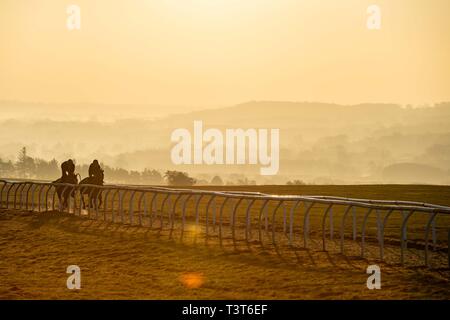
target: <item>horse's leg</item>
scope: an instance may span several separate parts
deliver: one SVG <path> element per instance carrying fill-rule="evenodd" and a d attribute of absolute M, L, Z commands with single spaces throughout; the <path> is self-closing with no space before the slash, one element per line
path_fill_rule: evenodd
<path fill-rule="evenodd" d="M 92 196 L 92 208 L 97 209 L 97 192 L 98 191 L 94 190 Z"/>
<path fill-rule="evenodd" d="M 61 197 L 60 193 L 58 189 L 56 189 L 56 191 L 59 202 L 61 201 Z"/>
<path fill-rule="evenodd" d="M 94 190 L 93 194 L 88 195 L 90 196 L 90 207 L 94 209 L 95 209 L 95 203 L 96 201 L 95 192 Z"/>
<path fill-rule="evenodd" d="M 85 201 L 84 197 L 84 193 L 83 190 L 80 194 L 82 201 L 82 208 L 85 209 L 86 209 Z"/>
<path fill-rule="evenodd" d="M 77 211 L 76 210 L 76 191 L 74 190 L 72 190 L 70 196 L 73 200 L 73 212 Z M 69 199 L 70 201 L 70 198 Z"/>
<path fill-rule="evenodd" d="M 101 190 L 98 194 L 99 204 L 99 208 L 101 208 L 102 204 L 102 193 Z"/>
<path fill-rule="evenodd" d="M 63 210 L 67 208 L 68 206 L 69 195 L 68 192 L 65 192 L 64 194 L 63 209 Z"/>
<path fill-rule="evenodd" d="M 69 191 L 66 202 L 67 208 L 71 207 L 70 206 L 70 199 L 73 198 L 70 191 Z"/>
<path fill-rule="evenodd" d="M 100 193 L 99 190 L 96 190 L 95 193 L 95 198 L 94 196 L 95 201 L 95 205 L 96 209 L 100 208 L 101 204 L 101 198 L 99 197 Z"/>
<path fill-rule="evenodd" d="M 57 191 L 57 194 L 60 206 L 63 206 L 63 194 L 61 190 L 59 188 Z"/>
<path fill-rule="evenodd" d="M 64 210 L 65 202 L 65 197 L 66 199 L 65 193 L 66 195 L 64 188 L 62 191 L 61 189 L 60 196 L 61 194 L 60 199 L 60 206 L 61 210 Z"/>
<path fill-rule="evenodd" d="M 88 204 L 89 208 L 92 208 L 91 189 L 87 189 L 88 200 Z"/>

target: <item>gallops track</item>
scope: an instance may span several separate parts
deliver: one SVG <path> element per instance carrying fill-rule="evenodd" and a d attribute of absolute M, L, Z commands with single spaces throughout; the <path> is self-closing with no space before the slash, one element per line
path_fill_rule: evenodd
<path fill-rule="evenodd" d="M 449 266 L 450 206 L 407 200 L 380 200 L 318 195 L 276 195 L 265 192 L 245 191 L 241 186 L 230 190 L 206 190 L 202 188 L 179 189 L 153 186 L 109 185 L 101 186 L 89 185 L 92 194 L 99 194 L 92 207 L 82 208 L 82 199 L 80 195 L 80 185 L 58 184 L 40 181 L 0 180 L 1 208 L 39 212 L 58 211 L 81 217 L 128 225 L 135 225 L 154 230 L 171 238 L 215 241 L 221 246 L 230 242 L 235 248 L 254 246 L 273 249 L 279 253 L 299 250 L 320 251 L 377 260 L 387 263 L 408 266 L 424 266 L 434 268 L 444 268 Z M 58 187 L 63 194 L 74 193 L 65 208 L 55 192 Z M 377 186 L 379 190 L 391 189 L 394 195 L 398 186 Z M 448 187 L 438 187 L 443 193 L 443 200 L 448 194 Z M 287 187 L 271 186 L 273 192 Z M 340 193 L 347 187 L 340 185 Z M 329 190 L 332 186 L 322 187 Z"/>

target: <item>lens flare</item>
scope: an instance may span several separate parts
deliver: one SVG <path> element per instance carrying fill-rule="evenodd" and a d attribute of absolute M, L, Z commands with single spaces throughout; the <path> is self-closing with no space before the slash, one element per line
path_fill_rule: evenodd
<path fill-rule="evenodd" d="M 195 289 L 200 287 L 203 285 L 204 281 L 204 277 L 202 273 L 192 272 L 194 273 L 186 273 L 181 275 L 180 278 L 181 283 L 187 288 L 191 289 Z"/>

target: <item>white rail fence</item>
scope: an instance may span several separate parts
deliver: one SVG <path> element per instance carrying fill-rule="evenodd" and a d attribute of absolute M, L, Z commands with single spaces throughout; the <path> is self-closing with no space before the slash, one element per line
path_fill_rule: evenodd
<path fill-rule="evenodd" d="M 41 212 L 56 211 L 112 222 L 116 222 L 169 231 L 170 235 L 178 231 L 182 238 L 185 233 L 217 238 L 221 244 L 226 240 L 251 244 L 282 246 L 297 249 L 332 251 L 353 256 L 357 247 L 357 254 L 363 258 L 372 257 L 385 261 L 386 250 L 399 249 L 398 261 L 401 265 L 420 260 L 422 265 L 436 267 L 450 267 L 450 207 L 409 201 L 390 201 L 320 196 L 274 195 L 256 192 L 212 191 L 143 186 L 105 185 L 106 186 L 61 184 L 47 182 L 19 180 L 0 180 L 0 208 Z M 66 204 L 59 198 L 57 190 L 61 194 L 70 195 Z M 83 209 L 84 200 L 88 205 Z"/>

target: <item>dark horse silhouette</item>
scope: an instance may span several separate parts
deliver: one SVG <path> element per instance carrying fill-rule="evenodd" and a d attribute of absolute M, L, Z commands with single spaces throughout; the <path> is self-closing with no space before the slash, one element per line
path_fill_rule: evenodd
<path fill-rule="evenodd" d="M 56 192 L 58 196 L 59 202 L 62 203 L 62 209 L 64 209 L 68 207 L 68 201 L 70 197 L 74 198 L 75 194 L 75 188 L 72 188 L 68 186 L 56 186 Z M 70 175 L 66 175 L 56 180 L 52 182 L 54 183 L 64 183 L 76 185 L 78 184 L 78 180 L 79 174 L 68 174 Z"/>
<path fill-rule="evenodd" d="M 86 207 L 84 197 L 84 195 L 88 195 L 88 204 L 90 208 L 95 208 L 98 202 L 98 208 L 100 208 L 102 204 L 102 190 L 99 188 L 87 186 L 81 186 L 80 189 L 83 207 L 84 210 Z M 98 174 L 94 176 L 85 178 L 79 182 L 80 185 L 94 185 L 103 186 L 104 182 L 104 175 L 103 170 L 100 170 Z"/>

